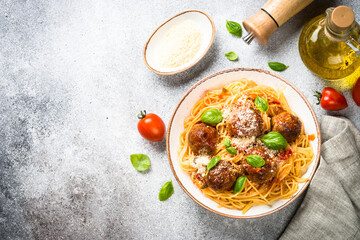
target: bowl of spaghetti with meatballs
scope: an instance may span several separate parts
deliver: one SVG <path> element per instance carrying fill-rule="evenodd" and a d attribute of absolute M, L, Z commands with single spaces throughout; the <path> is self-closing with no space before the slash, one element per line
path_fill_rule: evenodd
<path fill-rule="evenodd" d="M 170 165 L 175 177 L 180 185 L 191 198 L 205 208 L 213 212 L 224 216 L 236 218 L 252 218 L 264 216 L 275 212 L 290 204 L 305 190 L 312 178 L 318 165 L 320 156 L 320 133 L 317 118 L 310 104 L 301 92 L 290 82 L 277 75 L 265 70 L 245 68 L 237 68 L 220 71 L 197 82 L 185 95 L 175 109 L 169 124 L 167 136 L 167 149 Z"/>

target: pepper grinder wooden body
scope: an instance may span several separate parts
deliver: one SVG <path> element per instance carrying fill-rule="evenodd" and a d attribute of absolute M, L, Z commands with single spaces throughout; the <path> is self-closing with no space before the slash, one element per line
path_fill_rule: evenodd
<path fill-rule="evenodd" d="M 268 0 L 265 4 L 256 14 L 249 18 L 243 21 L 243 25 L 249 35 L 243 38 L 249 44 L 255 38 L 256 41 L 263 45 L 266 45 L 271 35 L 282 25 L 288 20 L 304 8 L 310 4 L 314 0 Z"/>

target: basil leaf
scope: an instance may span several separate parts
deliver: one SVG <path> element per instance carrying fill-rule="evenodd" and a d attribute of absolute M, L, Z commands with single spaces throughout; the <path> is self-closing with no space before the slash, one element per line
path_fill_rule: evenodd
<path fill-rule="evenodd" d="M 236 36 L 241 37 L 242 35 L 242 29 L 240 24 L 236 22 L 230 21 L 226 21 L 226 27 L 229 32 L 230 33 Z"/>
<path fill-rule="evenodd" d="M 231 147 L 231 142 L 229 138 L 225 138 L 224 143 L 224 145 L 226 148 Z"/>
<path fill-rule="evenodd" d="M 226 148 L 227 152 L 233 155 L 236 155 L 237 153 L 236 149 L 235 148 L 231 146 L 232 147 L 228 147 Z"/>
<path fill-rule="evenodd" d="M 269 62 L 268 65 L 272 70 L 277 71 L 282 71 L 288 68 L 290 66 L 286 66 L 285 64 L 277 62 Z"/>
<path fill-rule="evenodd" d="M 165 183 L 161 189 L 159 193 L 159 199 L 160 201 L 164 201 L 168 199 L 174 192 L 173 183 L 172 185 L 172 180 L 169 180 L 171 181 Z"/>
<path fill-rule="evenodd" d="M 208 163 L 207 168 L 207 173 L 214 167 L 215 167 L 217 163 L 221 160 L 221 156 L 217 156 L 213 158 L 212 158 L 210 162 Z"/>
<path fill-rule="evenodd" d="M 261 97 L 257 96 L 255 100 L 255 105 L 261 112 L 266 113 L 268 109 L 269 105 L 268 107 L 268 103 L 267 100 Z"/>
<path fill-rule="evenodd" d="M 264 159 L 260 156 L 256 155 L 250 155 L 246 157 L 246 160 L 248 163 L 250 165 L 257 168 L 257 167 L 261 167 L 266 164 L 265 163 Z"/>
<path fill-rule="evenodd" d="M 263 137 L 262 136 L 261 140 L 269 149 L 278 150 L 285 148 L 288 144 L 285 138 L 278 132 L 273 131 L 271 132 L 270 132 Z"/>
<path fill-rule="evenodd" d="M 238 59 L 238 57 L 236 53 L 232 51 L 229 52 L 224 55 L 226 56 L 228 60 L 233 61 L 239 60 Z"/>
<path fill-rule="evenodd" d="M 132 154 L 131 156 L 130 154 L 130 159 L 133 166 L 136 170 L 140 171 L 144 171 L 149 168 L 149 167 L 151 164 L 150 159 L 147 155 L 143 154 Z"/>
<path fill-rule="evenodd" d="M 237 179 L 233 190 L 235 194 L 241 192 L 243 189 L 245 185 L 246 180 L 246 176 L 242 176 Z"/>
<path fill-rule="evenodd" d="M 201 121 L 205 123 L 211 124 L 215 124 L 221 122 L 223 119 L 222 112 L 220 110 L 216 109 L 210 109 L 206 111 L 201 115 Z"/>

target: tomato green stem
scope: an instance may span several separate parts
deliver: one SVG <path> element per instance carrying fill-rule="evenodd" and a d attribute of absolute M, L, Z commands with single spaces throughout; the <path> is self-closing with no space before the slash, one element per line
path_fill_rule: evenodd
<path fill-rule="evenodd" d="M 322 97 L 322 94 L 320 92 L 316 91 L 315 92 L 316 94 L 312 96 L 315 96 L 318 100 L 319 101 L 315 104 L 319 105 Z"/>
<path fill-rule="evenodd" d="M 146 110 L 142 110 L 144 111 L 140 111 L 140 113 L 136 116 L 140 119 L 143 119 L 146 115 Z"/>

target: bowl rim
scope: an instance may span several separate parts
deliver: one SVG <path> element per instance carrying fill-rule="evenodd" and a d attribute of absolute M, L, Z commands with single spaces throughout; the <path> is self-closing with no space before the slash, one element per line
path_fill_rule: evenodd
<path fill-rule="evenodd" d="M 318 120 L 314 111 L 308 100 L 306 98 L 302 93 L 295 85 L 279 75 L 273 73 L 267 70 L 254 68 L 232 68 L 219 71 L 205 77 L 197 82 L 186 92 L 177 105 L 170 119 L 168 126 L 166 140 L 166 148 L 170 166 L 173 173 L 178 183 L 185 192 L 191 198 L 197 203 L 204 208 L 216 214 L 226 217 L 240 219 L 250 219 L 262 217 L 269 215 L 278 211 L 284 208 L 289 205 L 303 193 L 307 188 L 312 180 L 314 175 L 318 168 L 319 164 L 321 149 L 321 134 Z M 207 206 L 194 197 L 189 191 L 185 188 L 177 175 L 172 162 L 170 152 L 170 141 L 169 143 L 170 136 L 173 120 L 178 109 L 186 97 L 198 86 L 208 80 L 216 76 L 231 72 L 236 72 L 238 71 L 254 71 L 263 73 L 268 74 L 282 81 L 294 89 L 304 101 L 310 111 L 312 116 L 315 123 L 318 140 L 317 148 L 319 150 L 316 155 L 314 160 L 315 162 L 314 170 L 310 175 L 309 179 L 302 188 L 285 203 L 278 207 L 268 212 L 250 216 L 236 216 L 228 214 L 223 213 L 215 210 Z"/>
<path fill-rule="evenodd" d="M 209 15 L 202 11 L 198 10 L 187 10 L 176 14 L 168 19 L 156 28 L 150 36 L 147 41 L 143 49 L 143 56 L 146 66 L 152 71 L 157 74 L 162 75 L 171 75 L 179 73 L 184 71 L 192 67 L 198 63 L 206 54 L 209 50 L 213 43 L 215 36 L 215 25 L 213 21 L 210 17 Z M 210 22 L 211 24 L 212 30 L 212 34 L 211 39 L 206 49 L 201 56 L 198 57 L 193 63 L 188 66 L 184 68 L 179 69 L 175 71 L 170 71 L 166 72 L 157 70 L 151 67 L 148 62 L 146 56 L 148 45 L 153 37 L 159 29 L 169 22 L 175 18 L 190 12 L 196 12 L 205 15 Z"/>

